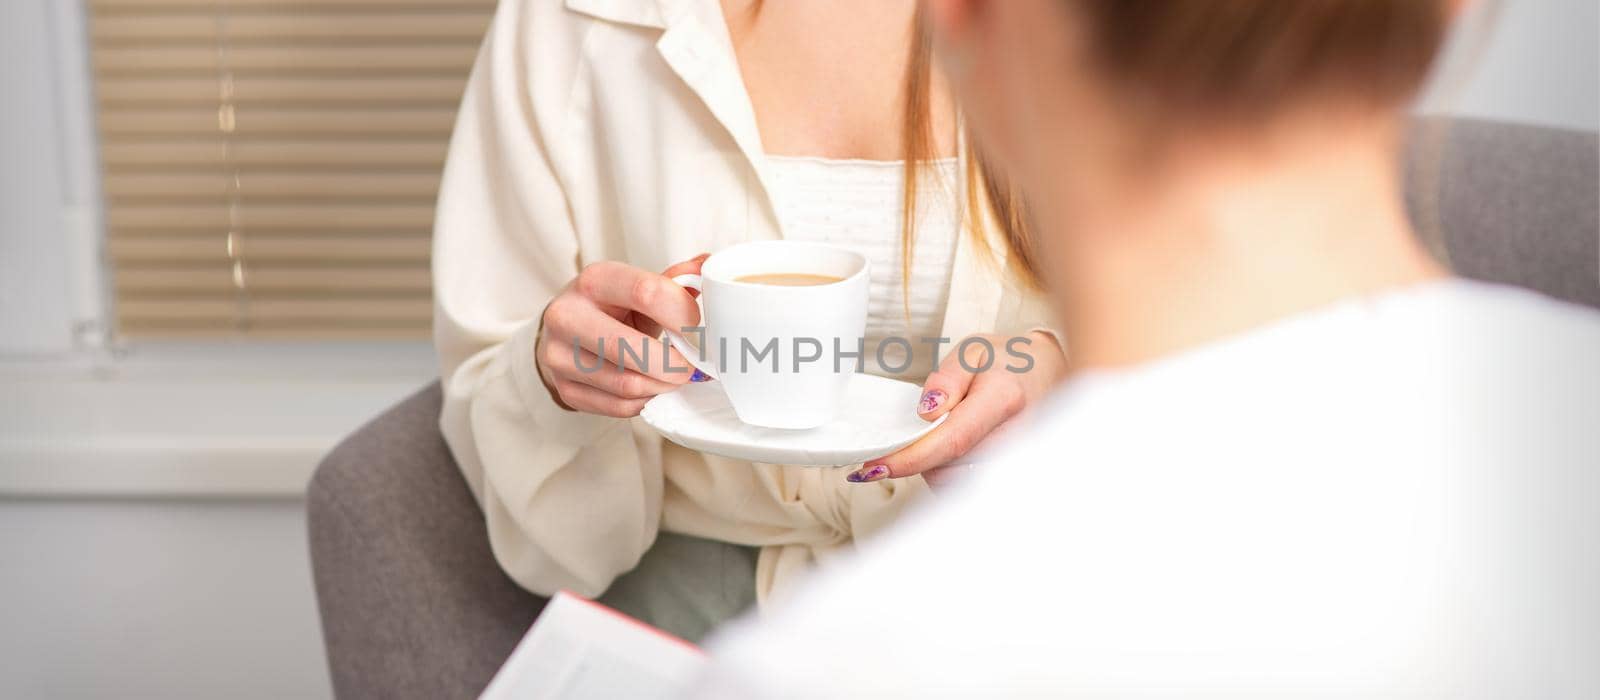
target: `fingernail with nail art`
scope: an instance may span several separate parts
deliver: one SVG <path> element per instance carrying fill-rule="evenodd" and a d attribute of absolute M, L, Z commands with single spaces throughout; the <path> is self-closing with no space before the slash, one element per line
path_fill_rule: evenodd
<path fill-rule="evenodd" d="M 881 463 L 870 466 L 864 466 L 851 474 L 847 475 L 846 480 L 852 483 L 866 483 L 880 480 L 888 476 L 889 471 L 886 465 Z"/>
<path fill-rule="evenodd" d="M 947 394 L 942 390 L 934 389 L 926 392 L 922 395 L 918 405 L 918 412 L 922 414 L 930 413 L 939 409 L 945 402 L 947 398 Z"/>
<path fill-rule="evenodd" d="M 712 378 L 697 368 L 691 376 L 689 381 L 695 383 L 708 381 Z"/>

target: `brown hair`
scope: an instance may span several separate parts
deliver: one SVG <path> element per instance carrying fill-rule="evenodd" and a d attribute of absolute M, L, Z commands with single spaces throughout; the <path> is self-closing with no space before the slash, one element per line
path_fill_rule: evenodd
<path fill-rule="evenodd" d="M 915 16 L 912 39 L 903 89 L 902 148 L 904 167 L 902 250 L 902 276 L 907 306 L 916 234 L 915 230 L 920 174 L 932 156 L 936 141 L 931 131 L 932 39 L 923 8 L 919 6 Z M 967 162 L 964 181 L 963 226 L 983 251 L 991 253 L 988 234 L 994 226 L 1011 254 L 1006 264 L 1025 286 L 1038 287 L 1021 197 L 966 138 L 963 156 Z"/>
<path fill-rule="evenodd" d="M 1093 61 L 1112 87 L 1135 106 L 1141 117 L 1224 120 L 1249 125 L 1263 121 L 1290 107 L 1320 100 L 1367 109 L 1391 109 L 1411 97 L 1421 86 L 1446 35 L 1450 11 L 1447 0 L 1064 0 L 1085 27 Z M 1020 198 L 979 155 L 970 160 L 967 194 L 969 212 L 979 212 L 980 199 L 987 201 L 993 221 L 1009 252 L 1009 264 L 1021 279 L 1037 287 L 1036 267 Z M 910 169 L 923 143 L 914 132 L 928 112 L 907 100 L 907 216 L 915 203 Z M 926 46 L 914 50 L 911 72 L 926 69 Z M 985 229 L 974 225 L 971 233 L 986 245 Z M 915 96 L 915 83 L 908 72 L 908 96 Z"/>
<path fill-rule="evenodd" d="M 1375 108 L 1388 108 L 1411 96 L 1420 87 L 1444 38 L 1450 12 L 1446 0 L 1130 0 L 1071 0 L 1070 6 L 1084 23 L 1094 59 L 1111 83 L 1155 109 L 1189 115 L 1259 118 L 1307 98 L 1323 98 Z"/>

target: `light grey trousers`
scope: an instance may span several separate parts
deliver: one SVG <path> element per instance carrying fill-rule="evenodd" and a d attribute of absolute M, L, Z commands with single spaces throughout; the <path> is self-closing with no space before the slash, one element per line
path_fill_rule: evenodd
<path fill-rule="evenodd" d="M 758 549 L 663 531 L 635 569 L 618 578 L 599 599 L 601 603 L 692 642 L 699 642 L 718 625 L 750 608 L 755 603 L 755 571 Z"/>

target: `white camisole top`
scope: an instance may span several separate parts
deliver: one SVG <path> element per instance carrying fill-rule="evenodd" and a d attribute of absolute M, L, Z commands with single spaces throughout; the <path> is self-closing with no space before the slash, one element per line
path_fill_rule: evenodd
<path fill-rule="evenodd" d="M 862 368 L 864 372 L 921 383 L 934 368 L 934 345 L 921 338 L 939 338 L 947 305 L 957 239 L 961 229 L 956 158 L 935 159 L 922 171 L 917 198 L 918 208 L 908 298 L 902 256 L 904 162 L 897 161 L 846 160 L 785 156 L 766 156 L 766 172 L 784 239 L 825 243 L 860 252 L 870 261 L 870 296 Z M 883 342 L 890 337 L 904 338 L 909 343 Z"/>

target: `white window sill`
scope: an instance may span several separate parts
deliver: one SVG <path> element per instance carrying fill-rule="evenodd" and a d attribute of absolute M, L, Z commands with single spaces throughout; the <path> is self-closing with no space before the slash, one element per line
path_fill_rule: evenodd
<path fill-rule="evenodd" d="M 119 359 L 0 359 L 0 497 L 136 496 L 141 497 L 298 497 L 321 457 L 351 431 L 437 376 L 432 349 L 424 342 L 405 343 L 223 343 L 141 344 Z"/>

